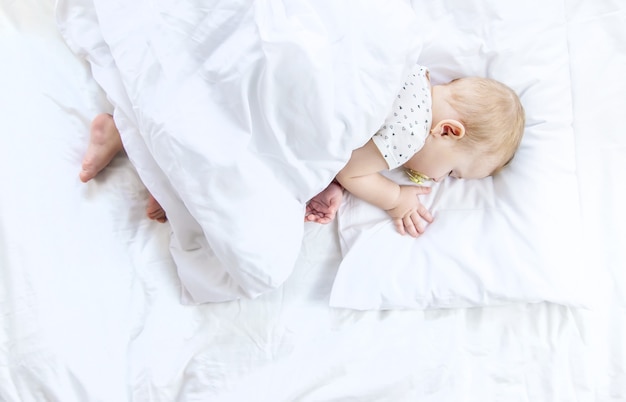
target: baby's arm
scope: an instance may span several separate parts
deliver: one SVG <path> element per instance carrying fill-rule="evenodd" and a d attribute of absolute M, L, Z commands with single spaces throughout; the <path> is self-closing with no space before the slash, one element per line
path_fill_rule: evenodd
<path fill-rule="evenodd" d="M 426 194 L 431 190 L 427 187 L 411 186 L 401 186 L 383 176 L 379 172 L 388 168 L 387 163 L 372 140 L 362 147 L 354 151 L 348 163 L 337 175 L 337 179 L 346 190 L 358 197 L 388 212 L 393 219 L 396 229 L 402 234 L 408 233 L 415 238 L 425 231 L 421 218 L 432 223 L 432 216 L 419 200 L 417 195 Z"/>

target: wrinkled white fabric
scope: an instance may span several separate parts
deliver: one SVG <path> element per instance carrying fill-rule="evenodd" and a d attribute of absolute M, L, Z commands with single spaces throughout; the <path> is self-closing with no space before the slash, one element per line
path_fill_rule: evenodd
<path fill-rule="evenodd" d="M 164 207 L 172 227 L 171 251 L 185 289 L 185 302 L 223 301 L 244 296 L 254 297 L 281 284 L 291 272 L 301 244 L 305 202 L 324 188 L 348 159 L 352 150 L 364 144 L 381 125 L 407 68 L 416 61 L 420 44 L 416 33 L 415 16 L 408 3 L 379 1 L 198 1 L 192 2 L 162 1 L 157 3 L 95 0 L 60 0 L 56 9 L 61 30 L 71 48 L 90 61 L 94 75 L 115 106 L 114 117 L 129 156 L 144 183 Z"/>

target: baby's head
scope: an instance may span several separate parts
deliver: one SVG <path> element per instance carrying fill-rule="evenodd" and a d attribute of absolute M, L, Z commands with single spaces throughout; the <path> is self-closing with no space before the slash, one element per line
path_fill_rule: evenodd
<path fill-rule="evenodd" d="M 493 174 L 499 170 L 511 161 L 521 141 L 525 124 L 525 113 L 517 94 L 507 86 L 493 79 L 474 77 L 468 77 L 451 81 L 447 85 L 450 89 L 448 100 L 449 104 L 458 114 L 458 119 L 465 129 L 465 136 L 461 139 L 460 144 L 475 152 L 495 165 Z"/>
<path fill-rule="evenodd" d="M 434 85 L 432 93 L 432 119 L 431 134 L 415 162 L 409 167 L 437 180 L 448 175 L 466 178 L 479 178 L 494 174 L 507 164 L 513 157 L 521 141 L 525 123 L 524 110 L 516 93 L 505 85 L 492 79 L 473 77 L 469 77 L 454 80 L 444 85 Z"/>

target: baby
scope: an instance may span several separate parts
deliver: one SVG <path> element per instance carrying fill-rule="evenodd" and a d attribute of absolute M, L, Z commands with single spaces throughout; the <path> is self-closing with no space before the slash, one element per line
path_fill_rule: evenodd
<path fill-rule="evenodd" d="M 444 85 L 431 86 L 427 69 L 416 64 L 404 83 L 382 128 L 363 146 L 355 150 L 347 164 L 336 176 L 336 180 L 308 203 L 305 220 L 326 224 L 333 220 L 343 195 L 342 187 L 354 195 L 388 212 L 398 232 L 416 237 L 425 231 L 424 221 L 430 223 L 434 218 L 421 203 L 418 196 L 430 192 L 429 187 L 399 185 L 378 172 L 403 166 L 411 178 L 418 183 L 425 180 L 439 181 L 448 176 L 469 179 L 482 178 L 496 173 L 511 160 L 521 141 L 525 123 L 524 111 L 516 93 L 502 83 L 491 79 L 471 77 L 454 80 Z"/>
<path fill-rule="evenodd" d="M 415 64 L 395 100 L 392 110 L 381 129 L 363 146 L 353 151 L 350 160 L 326 189 L 309 201 L 306 208 L 305 220 L 320 223 L 327 223 L 333 220 L 341 202 L 344 188 L 356 196 L 387 211 L 399 233 L 416 237 L 425 231 L 424 221 L 431 223 L 433 216 L 420 202 L 418 196 L 430 192 L 430 187 L 399 185 L 385 177 L 379 172 L 403 166 L 411 178 L 418 184 L 426 180 L 439 181 L 448 176 L 459 178 L 481 178 L 494 174 L 511 160 L 521 140 L 525 123 L 524 112 L 518 97 L 510 88 L 494 80 L 472 77 L 454 80 L 444 85 L 431 86 L 427 69 Z M 93 120 L 89 145 L 83 160 L 79 177 L 84 182 L 91 180 L 124 148 L 111 114 L 100 114 Z M 154 197 L 150 196 L 146 212 L 149 218 L 164 222 L 166 214 Z"/>

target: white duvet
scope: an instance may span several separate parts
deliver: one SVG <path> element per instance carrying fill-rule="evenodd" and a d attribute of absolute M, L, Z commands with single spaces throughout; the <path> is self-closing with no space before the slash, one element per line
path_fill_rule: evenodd
<path fill-rule="evenodd" d="M 225 301 L 243 296 L 253 297 L 281 285 L 291 272 L 301 245 L 305 202 L 327 185 L 349 157 L 352 150 L 364 144 L 383 121 L 407 66 L 416 61 L 420 44 L 413 13 L 407 2 L 365 1 L 244 1 L 146 2 L 67 0 L 59 1 L 57 11 L 62 32 L 73 50 L 90 61 L 93 73 L 115 107 L 114 116 L 128 154 L 146 186 L 166 208 L 172 231 L 170 247 L 185 289 L 185 302 Z"/>

